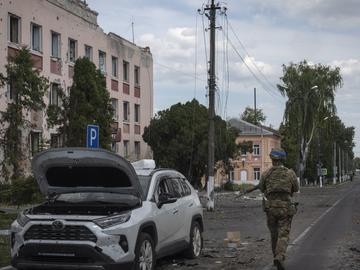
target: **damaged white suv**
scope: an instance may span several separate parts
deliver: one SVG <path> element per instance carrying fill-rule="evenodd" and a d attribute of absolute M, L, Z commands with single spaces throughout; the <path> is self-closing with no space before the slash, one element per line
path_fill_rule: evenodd
<path fill-rule="evenodd" d="M 201 204 L 196 192 L 182 174 L 174 170 L 166 169 L 155 169 L 152 161 L 142 162 L 132 165 L 123 158 L 106 150 L 77 148 L 64 148 L 45 151 L 34 157 L 32 161 L 32 169 L 42 192 L 48 196 L 48 200 L 44 203 L 21 212 L 11 227 L 11 246 L 12 266 L 18 269 L 135 269 L 154 270 L 157 258 L 184 251 L 192 258 L 199 257 L 202 247 L 203 215 Z"/>

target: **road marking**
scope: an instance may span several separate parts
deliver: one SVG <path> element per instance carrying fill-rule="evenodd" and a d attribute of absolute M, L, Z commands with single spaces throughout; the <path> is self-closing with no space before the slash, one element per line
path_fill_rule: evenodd
<path fill-rule="evenodd" d="M 344 196 L 338 200 L 329 208 L 320 216 L 309 225 L 291 244 L 290 243 L 287 249 L 287 252 L 291 250 L 295 244 L 304 238 L 311 229 L 312 228 L 325 216 L 335 207 L 344 199 L 351 193 L 354 191 L 352 190 L 349 192 Z M 273 265 L 271 264 L 270 264 L 266 266 L 261 270 L 269 270 L 271 269 Z"/>
<path fill-rule="evenodd" d="M 10 266 L 6 266 L 8 267 L 0 268 L 0 270 L 12 270 L 14 269 Z"/>

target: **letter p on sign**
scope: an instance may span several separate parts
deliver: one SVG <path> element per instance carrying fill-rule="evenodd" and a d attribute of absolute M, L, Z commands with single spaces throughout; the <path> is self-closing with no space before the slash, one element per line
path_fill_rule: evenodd
<path fill-rule="evenodd" d="M 99 126 L 95 125 L 87 125 L 87 135 L 86 146 L 89 148 L 99 148 Z"/>

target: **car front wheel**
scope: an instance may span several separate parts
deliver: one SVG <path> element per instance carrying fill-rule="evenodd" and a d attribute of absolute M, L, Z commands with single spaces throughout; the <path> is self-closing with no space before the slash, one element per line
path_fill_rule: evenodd
<path fill-rule="evenodd" d="M 193 222 L 191 226 L 190 237 L 190 243 L 189 248 L 187 252 L 187 256 L 192 259 L 196 258 L 200 256 L 203 244 L 203 241 L 201 228 L 198 222 Z"/>
<path fill-rule="evenodd" d="M 154 242 L 152 238 L 149 234 L 145 233 L 140 233 L 138 241 L 136 246 L 135 255 L 135 262 L 134 269 L 137 270 L 151 270 L 155 269 L 155 262 L 156 264 L 155 257 Z"/>

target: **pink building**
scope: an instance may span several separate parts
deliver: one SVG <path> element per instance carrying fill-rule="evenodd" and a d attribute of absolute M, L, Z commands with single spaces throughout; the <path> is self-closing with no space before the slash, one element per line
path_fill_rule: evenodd
<path fill-rule="evenodd" d="M 230 125 L 238 129 L 239 133 L 236 139 L 236 144 L 240 145 L 240 151 L 232 161 L 232 165 L 233 169 L 230 171 L 229 175 L 225 175 L 223 171 L 219 169 L 215 177 L 215 185 L 220 186 L 224 184 L 229 180 L 236 184 L 251 184 L 255 185 L 258 184 L 262 173 L 272 166 L 272 161 L 269 155 L 272 149 L 273 148 L 277 148 L 281 146 L 281 136 L 276 130 L 266 127 L 257 126 L 240 119 L 230 119 L 229 121 Z"/>
<path fill-rule="evenodd" d="M 92 60 L 99 69 L 104 73 L 114 109 L 113 140 L 112 147 L 115 152 L 132 160 L 151 157 L 151 150 L 142 139 L 143 128 L 148 125 L 153 114 L 153 64 L 152 55 L 148 47 L 142 48 L 113 33 L 106 34 L 97 23 L 97 12 L 90 9 L 84 1 L 76 0 L 0 0 L 0 72 L 4 74 L 8 56 L 15 54 L 18 49 L 24 46 L 29 47 L 36 66 L 44 76 L 48 78 L 51 85 L 45 98 L 45 104 L 55 104 L 59 102 L 57 92 L 60 87 L 67 92 L 72 84 L 74 68 L 74 63 L 77 58 L 85 56 Z M 44 113 L 30 112 L 29 119 L 34 125 L 27 139 L 30 146 L 29 152 L 30 156 L 39 149 L 41 138 L 45 138 L 48 145 L 57 146 L 60 141 L 55 129 L 48 129 Z M 4 111 L 11 98 L 11 89 L 7 86 L 0 90 L 0 111 Z"/>

